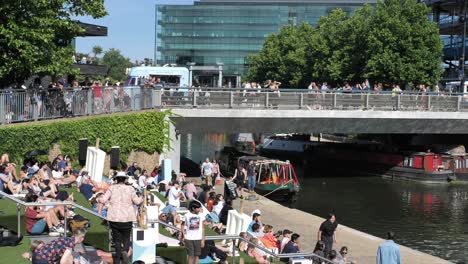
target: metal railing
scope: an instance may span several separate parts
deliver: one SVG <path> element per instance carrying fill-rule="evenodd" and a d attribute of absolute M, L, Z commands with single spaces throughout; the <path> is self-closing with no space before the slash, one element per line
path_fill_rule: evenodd
<path fill-rule="evenodd" d="M 313 252 L 295 253 L 282 253 L 278 254 L 271 250 L 270 250 L 252 242 L 248 239 L 246 239 L 238 235 L 233 235 L 225 234 L 222 235 L 205 236 L 205 240 L 231 240 L 232 246 L 232 263 L 235 264 L 236 252 L 235 242 L 238 240 L 241 240 L 251 245 L 260 250 L 266 254 L 274 258 L 314 258 L 319 260 L 327 264 L 332 264 L 335 263 L 325 258 L 315 254 Z M 164 226 L 180 232 L 182 230 L 172 225 L 168 224 L 162 221 L 158 220 L 159 221 L 152 221 L 149 223 L 158 223 Z"/>
<path fill-rule="evenodd" d="M 119 86 L 100 89 L 83 88 L 69 90 L 65 89 L 61 90 L 54 89 L 37 91 L 25 90 L 0 90 L 0 123 L 5 124 L 67 117 L 84 116 L 153 109 L 191 108 L 234 109 L 298 109 L 321 110 L 367 110 L 390 111 L 434 111 L 451 112 L 468 110 L 468 99 L 463 94 L 447 93 L 433 93 L 368 91 L 362 90 L 352 91 L 334 90 L 313 92 L 306 90 L 283 89 L 278 91 L 245 89 L 191 88 L 181 88 L 159 89 L 140 87 L 123 87 Z"/>
<path fill-rule="evenodd" d="M 64 225 L 66 230 L 67 224 L 67 217 L 66 217 L 68 210 L 67 206 L 71 206 L 93 215 L 103 220 L 108 220 L 104 217 L 95 212 L 94 211 L 73 202 L 30 202 L 30 203 L 23 201 L 12 195 L 6 193 L 0 190 L 0 198 L 6 198 L 16 203 L 17 207 L 17 221 L 18 219 L 17 228 L 17 234 L 19 238 L 21 231 L 21 206 L 25 207 L 42 206 L 64 206 Z M 67 236 L 67 232 L 64 232 L 63 236 Z"/>
<path fill-rule="evenodd" d="M 251 245 L 269 255 L 275 258 L 316 258 L 328 264 L 334 262 L 310 252 L 300 253 L 292 253 L 278 254 L 268 249 L 253 243 L 249 240 L 237 235 L 226 235 L 205 236 L 205 240 L 231 240 L 232 244 L 232 264 L 236 263 L 236 258 L 235 241 L 241 240 Z M 18 238 L 21 234 L 21 206 L 25 207 L 42 206 L 56 206 L 60 205 L 64 206 L 64 214 L 67 215 L 67 206 L 72 206 L 95 216 L 99 218 L 107 221 L 107 218 L 100 215 L 92 210 L 89 209 L 73 202 L 26 202 L 19 199 L 0 190 L 0 198 L 6 198 L 16 203 L 17 207 L 17 232 Z M 160 220 L 155 221 L 148 221 L 149 224 L 153 223 L 157 223 L 180 232 L 182 230 Z M 64 217 L 65 230 L 67 226 L 67 217 Z M 64 236 L 66 236 L 68 232 L 64 232 Z M 110 228 L 108 228 L 108 235 L 110 231 Z M 110 250 L 110 242 L 109 244 L 109 252 Z"/>

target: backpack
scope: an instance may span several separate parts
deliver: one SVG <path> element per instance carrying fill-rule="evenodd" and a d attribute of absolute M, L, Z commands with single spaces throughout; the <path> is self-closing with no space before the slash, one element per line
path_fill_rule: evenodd
<path fill-rule="evenodd" d="M 73 232 L 77 229 L 87 229 L 90 227 L 90 223 L 89 219 L 84 218 L 84 217 L 79 215 L 75 215 L 72 220 L 70 220 L 69 226 L 71 231 Z"/>

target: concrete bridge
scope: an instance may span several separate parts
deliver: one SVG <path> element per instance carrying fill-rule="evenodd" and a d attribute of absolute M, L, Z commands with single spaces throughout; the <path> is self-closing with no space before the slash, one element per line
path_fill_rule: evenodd
<path fill-rule="evenodd" d="M 121 112 L 157 109 L 161 110 L 170 109 L 174 114 L 171 118 L 174 122 L 170 135 L 173 141 L 173 152 L 168 155 L 178 161 L 180 145 L 178 134 L 204 132 L 228 133 L 243 132 L 284 133 L 294 132 L 301 133 L 320 132 L 325 133 L 380 134 L 465 134 L 468 130 L 468 101 L 463 95 L 449 94 L 392 93 L 364 91 L 359 92 L 339 91 L 314 92 L 306 90 L 291 90 L 271 91 L 224 89 L 190 89 L 184 88 L 163 90 L 138 87 L 111 87 L 102 89 L 99 93 L 90 89 L 48 91 L 48 97 L 39 96 L 37 92 L 26 90 L 0 92 L 0 123 L 5 124 L 74 116 L 83 116 Z"/>

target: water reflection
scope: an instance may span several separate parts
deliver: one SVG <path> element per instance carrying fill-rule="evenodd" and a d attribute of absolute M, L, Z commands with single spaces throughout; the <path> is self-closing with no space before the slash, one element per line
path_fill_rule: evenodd
<path fill-rule="evenodd" d="M 317 215 L 324 216 L 330 212 L 335 212 L 339 221 L 343 224 L 383 238 L 388 230 L 393 230 L 397 235 L 397 242 L 412 248 L 458 263 L 468 263 L 468 257 L 463 250 L 468 247 L 468 184 L 426 184 L 413 182 L 384 180 L 380 178 L 360 177 L 352 177 L 348 175 L 334 175 L 330 174 L 320 175 L 313 171 L 303 170 L 299 164 L 294 164 L 303 188 L 297 202 L 291 205 L 301 210 Z M 200 161 L 207 157 L 213 157 L 214 153 L 230 143 L 230 135 L 222 134 L 182 135 L 181 150 L 184 155 L 196 162 Z"/>

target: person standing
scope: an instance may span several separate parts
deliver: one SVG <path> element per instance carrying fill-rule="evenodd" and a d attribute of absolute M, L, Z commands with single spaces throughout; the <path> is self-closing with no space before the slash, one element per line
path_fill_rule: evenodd
<path fill-rule="evenodd" d="M 402 263 L 401 259 L 400 250 L 398 246 L 394 241 L 395 234 L 391 231 L 387 233 L 387 240 L 381 244 L 380 244 L 378 248 L 376 260 L 376 264 L 400 264 Z"/>
<path fill-rule="evenodd" d="M 322 241 L 324 242 L 325 246 L 325 256 L 329 256 L 328 255 L 331 251 L 333 247 L 333 243 L 337 243 L 336 235 L 336 231 L 338 224 L 336 221 L 336 216 L 332 213 L 331 212 L 328 216 L 327 220 L 323 222 L 320 226 L 317 236 L 317 240 Z"/>
<path fill-rule="evenodd" d="M 112 231 L 112 238 L 116 252 L 114 258 L 114 263 L 128 263 L 128 251 L 130 247 L 130 237 L 132 229 L 132 222 L 136 222 L 136 210 L 134 209 L 134 205 L 138 205 L 143 202 L 143 198 L 137 195 L 135 189 L 130 185 L 126 185 L 125 183 L 128 177 L 125 172 L 119 172 L 114 176 L 116 183 L 111 185 L 104 195 L 98 198 L 98 202 L 103 203 L 109 203 L 107 218 L 109 220 L 109 224 Z"/>
<path fill-rule="evenodd" d="M 206 158 L 206 161 L 202 164 L 201 169 L 201 173 L 205 178 L 205 183 L 207 186 L 211 186 L 212 182 L 212 171 L 213 165 L 210 161 L 209 158 Z"/>
<path fill-rule="evenodd" d="M 212 163 L 212 183 L 213 189 L 215 189 L 216 181 L 219 180 L 220 180 L 220 170 L 218 162 L 214 159 Z"/>
<path fill-rule="evenodd" d="M 247 167 L 247 174 L 248 190 L 249 192 L 253 192 L 255 187 L 255 167 L 253 163 L 253 160 L 250 160 Z"/>
<path fill-rule="evenodd" d="M 184 215 L 184 218 L 181 229 L 180 238 L 179 236 L 180 241 L 184 243 L 187 250 L 188 260 L 188 264 L 199 264 L 199 257 L 201 254 L 201 250 L 204 246 L 205 242 L 205 233 L 203 224 L 204 218 L 200 213 L 202 211 L 200 203 L 196 201 L 192 201 L 189 206 L 190 212 Z"/>

